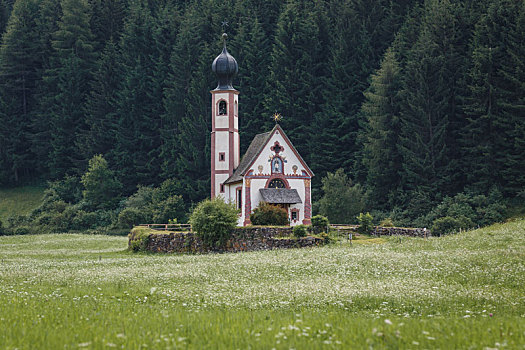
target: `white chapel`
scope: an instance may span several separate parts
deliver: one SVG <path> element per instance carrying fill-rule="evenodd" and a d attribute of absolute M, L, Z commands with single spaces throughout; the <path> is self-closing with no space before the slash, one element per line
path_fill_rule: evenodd
<path fill-rule="evenodd" d="M 262 201 L 285 208 L 288 213 L 290 225 L 311 224 L 311 179 L 314 175 L 283 130 L 278 124 L 270 131 L 255 136 L 244 155 L 240 157 L 239 118 L 239 92 L 232 85 L 233 79 L 238 71 L 238 65 L 234 57 L 229 54 L 226 48 L 226 34 L 223 34 L 224 47 L 221 54 L 213 60 L 212 69 L 218 79 L 218 86 L 212 92 L 211 173 L 211 198 L 222 196 L 225 200 L 235 204 L 241 211 L 238 226 L 250 225 L 250 214 Z"/>

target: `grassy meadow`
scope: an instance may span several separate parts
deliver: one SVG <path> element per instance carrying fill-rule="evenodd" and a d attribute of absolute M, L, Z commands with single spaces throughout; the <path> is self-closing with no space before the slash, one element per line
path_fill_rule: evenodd
<path fill-rule="evenodd" d="M 13 215 L 27 215 L 41 203 L 44 192 L 44 187 L 32 186 L 24 186 L 26 187 L 21 187 L 6 189 L 0 189 L 0 221 L 4 221 L 9 217 Z"/>
<path fill-rule="evenodd" d="M 0 349 L 149 349 L 153 348 L 230 349 L 260 348 L 265 349 L 395 348 L 412 349 L 440 348 L 445 349 L 525 349 L 525 219 L 511 222 L 442 238 L 419 239 L 402 237 L 337 243 L 320 248 L 209 255 L 169 255 L 135 254 L 126 251 L 127 239 L 122 237 L 63 234 L 0 237 Z"/>

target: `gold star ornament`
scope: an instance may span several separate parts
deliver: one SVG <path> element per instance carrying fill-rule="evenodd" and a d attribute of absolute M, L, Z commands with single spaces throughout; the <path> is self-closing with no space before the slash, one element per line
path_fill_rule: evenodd
<path fill-rule="evenodd" d="M 281 114 L 276 112 L 272 117 L 273 120 L 277 123 L 281 121 L 283 117 L 282 116 Z"/>

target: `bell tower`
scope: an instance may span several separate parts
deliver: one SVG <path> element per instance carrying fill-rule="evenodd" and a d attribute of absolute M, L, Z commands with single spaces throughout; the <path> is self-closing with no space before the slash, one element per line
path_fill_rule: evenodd
<path fill-rule="evenodd" d="M 224 183 L 233 173 L 238 166 L 240 161 L 240 141 L 238 127 L 238 98 L 239 92 L 232 85 L 233 79 L 238 72 L 238 65 L 234 57 L 229 54 L 226 47 L 227 33 L 222 34 L 223 45 L 223 49 L 220 55 L 215 58 L 212 65 L 212 69 L 218 79 L 218 84 L 216 88 L 211 91 L 212 101 L 211 162 L 211 198 L 221 195 L 227 200 L 231 197 L 228 186 Z"/>

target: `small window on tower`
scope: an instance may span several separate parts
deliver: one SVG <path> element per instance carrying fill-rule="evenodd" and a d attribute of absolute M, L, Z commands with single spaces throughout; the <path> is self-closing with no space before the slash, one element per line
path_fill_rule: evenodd
<path fill-rule="evenodd" d="M 220 152 L 219 155 L 219 161 L 225 161 L 225 154 L 224 152 Z"/>
<path fill-rule="evenodd" d="M 223 100 L 219 102 L 219 106 L 218 109 L 219 115 L 227 115 L 227 106 L 226 101 Z"/>
<path fill-rule="evenodd" d="M 223 193 L 225 192 L 225 185 L 224 184 L 220 184 L 220 192 Z"/>

